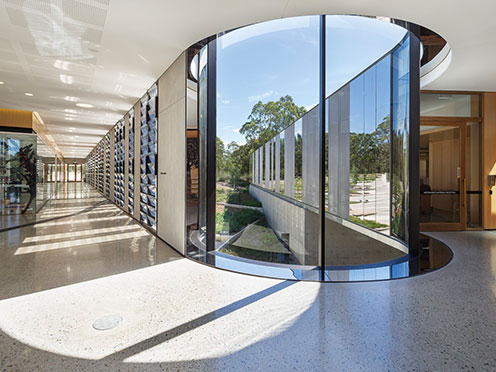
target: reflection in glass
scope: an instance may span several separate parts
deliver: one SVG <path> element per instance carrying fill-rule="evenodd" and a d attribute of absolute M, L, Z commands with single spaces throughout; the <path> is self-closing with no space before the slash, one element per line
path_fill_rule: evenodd
<path fill-rule="evenodd" d="M 318 114 L 306 116 L 305 121 L 298 120 L 307 113 L 307 107 L 313 107 L 318 101 L 319 16 L 310 16 L 268 22 L 239 29 L 220 36 L 217 41 L 217 172 L 217 229 L 216 244 L 217 252 L 255 260 L 284 263 L 317 264 L 317 218 L 315 213 L 302 209 L 303 203 L 318 208 L 318 161 Z M 267 192 L 288 195 L 290 199 L 271 200 Z"/>
<path fill-rule="evenodd" d="M 0 133 L 0 215 L 36 213 L 37 174 L 39 166 L 37 152 L 37 136 L 34 134 Z"/>
<path fill-rule="evenodd" d="M 466 145 L 466 169 L 465 173 L 466 177 L 467 195 L 466 194 L 467 204 L 467 227 L 475 228 L 482 227 L 482 186 L 481 182 L 482 178 L 482 158 L 482 153 L 481 134 L 482 136 L 481 123 L 467 123 L 466 134 L 467 132 Z"/>
<path fill-rule="evenodd" d="M 438 93 L 421 93 L 420 98 L 420 111 L 422 116 L 428 116 L 461 117 L 481 117 L 481 106 L 482 102 L 480 94 L 460 94 Z"/>
<path fill-rule="evenodd" d="M 409 137 L 409 92 L 410 88 L 409 81 L 409 62 L 410 58 L 409 47 L 409 35 L 400 46 L 392 53 L 392 68 L 393 72 L 392 83 L 392 118 L 391 122 L 392 128 L 392 169 L 391 180 L 392 184 L 391 207 L 391 231 L 392 235 L 407 243 L 408 240 L 408 229 L 409 181 L 408 177 L 409 171 L 408 147 Z"/>
<path fill-rule="evenodd" d="M 420 222 L 426 222 L 449 223 L 460 222 L 460 190 L 462 175 L 460 164 L 461 155 L 460 148 L 460 128 L 448 126 L 421 126 L 420 135 L 420 163 L 419 167 L 420 187 Z"/>
<path fill-rule="evenodd" d="M 325 217 L 326 266 L 364 265 L 398 259 L 407 253 L 408 199 L 408 133 L 410 122 L 409 39 L 404 28 L 372 19 L 356 20 L 352 17 L 327 17 L 327 82 L 324 179 L 321 180 L 319 144 L 321 140 L 319 110 L 319 51 L 320 17 L 311 16 L 250 26 L 226 33 L 217 38 L 216 66 L 217 82 L 216 170 L 216 224 L 215 251 L 205 254 L 213 260 L 223 261 L 230 256 L 241 262 L 256 260 L 274 263 L 297 264 L 315 268 L 320 265 L 318 244 L 320 217 Z M 202 138 L 206 133 L 206 78 L 202 85 L 201 61 L 196 61 L 196 72 L 188 81 L 188 86 L 198 78 L 198 121 L 195 128 L 188 117 L 188 131 L 199 127 L 200 185 L 207 184 L 202 178 L 202 163 L 206 158 L 206 146 L 202 147 Z M 385 39 L 374 44 L 369 60 L 352 57 L 361 48 L 349 48 L 353 41 L 369 50 L 369 42 L 380 35 Z M 207 206 L 200 186 L 198 227 L 187 221 L 192 230 L 202 228 L 202 214 Z M 196 239 L 188 232 L 189 244 L 204 247 L 204 235 L 198 234 Z M 322 195 L 325 201 L 325 216 L 319 215 L 319 206 Z M 363 26 L 370 22 L 380 23 L 370 29 Z M 320 181 L 324 182 L 324 196 L 320 190 Z"/>
<path fill-rule="evenodd" d="M 76 166 L 73 164 L 69 164 L 68 167 L 68 181 L 70 182 L 74 182 L 76 179 Z"/>

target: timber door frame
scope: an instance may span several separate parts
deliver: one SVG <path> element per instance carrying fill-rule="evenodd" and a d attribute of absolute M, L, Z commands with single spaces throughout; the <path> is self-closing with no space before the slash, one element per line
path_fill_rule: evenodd
<path fill-rule="evenodd" d="M 460 140 L 459 143 L 460 149 L 459 153 L 460 158 L 459 162 L 460 166 L 459 191 L 459 213 L 460 215 L 459 222 L 428 222 L 420 223 L 420 231 L 461 231 L 466 230 L 467 211 L 466 204 L 467 187 L 466 183 L 466 133 L 467 123 L 473 122 L 479 120 L 467 120 L 467 118 L 460 120 L 460 118 L 432 117 L 421 117 L 420 126 L 427 126 L 450 127 L 458 127 Z"/>

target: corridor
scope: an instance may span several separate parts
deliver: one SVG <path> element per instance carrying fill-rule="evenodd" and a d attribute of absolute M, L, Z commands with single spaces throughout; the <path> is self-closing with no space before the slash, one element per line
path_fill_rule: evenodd
<path fill-rule="evenodd" d="M 392 281 L 357 283 L 328 283 L 284 281 L 251 276 L 220 270 L 183 258 L 88 186 L 81 184 L 58 195 L 42 213 L 46 218 L 59 218 L 2 233 L 0 237 L 0 371 L 65 371 L 74 370 L 97 371 L 318 371 L 456 371 L 463 370 L 494 371 L 496 367 L 496 233 L 489 232 L 437 233 L 433 234 L 454 249 L 454 260 L 443 269 L 417 277 Z M 102 331 L 93 328 L 94 321 L 109 315 L 119 315 L 123 321 L 113 329 Z"/>

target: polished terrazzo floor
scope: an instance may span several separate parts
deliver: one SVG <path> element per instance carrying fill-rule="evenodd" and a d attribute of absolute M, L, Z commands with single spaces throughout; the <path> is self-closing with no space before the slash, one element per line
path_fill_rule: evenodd
<path fill-rule="evenodd" d="M 116 207 L 107 202 L 90 211 L 2 234 L 0 252 L 0 371 L 464 371 L 496 371 L 496 232 L 432 233 L 447 244 L 454 250 L 454 260 L 443 269 L 415 278 L 369 283 L 335 283 L 295 282 L 255 277 L 215 269 L 183 258 L 151 235 Z M 124 319 L 121 325 L 109 331 L 97 331 L 91 327 L 95 320 L 109 314 L 120 314 Z M 50 212 L 56 214 L 64 208 L 81 208 L 90 204 L 87 200 L 66 198 Z M 88 197 L 99 198 L 98 194 L 88 190 Z"/>

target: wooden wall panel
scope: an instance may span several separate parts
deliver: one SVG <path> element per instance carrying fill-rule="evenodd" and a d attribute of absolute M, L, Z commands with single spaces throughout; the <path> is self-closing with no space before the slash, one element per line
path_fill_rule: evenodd
<path fill-rule="evenodd" d="M 32 128 L 32 112 L 30 111 L 17 110 L 7 109 L 0 109 L 0 126 L 10 127 L 27 128 Z"/>
<path fill-rule="evenodd" d="M 483 198 L 483 229 L 496 229 L 496 187 L 490 187 L 488 184 L 488 175 L 496 175 L 496 93 L 484 93 L 483 98 L 483 115 L 484 117 L 482 138 L 483 164 L 482 168 Z"/>

